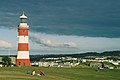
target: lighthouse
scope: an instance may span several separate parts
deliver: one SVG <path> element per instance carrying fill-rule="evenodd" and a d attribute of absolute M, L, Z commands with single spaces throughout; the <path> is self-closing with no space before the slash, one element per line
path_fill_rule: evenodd
<path fill-rule="evenodd" d="M 20 17 L 20 24 L 18 26 L 18 52 L 16 60 L 16 66 L 32 66 L 30 64 L 29 51 L 29 34 L 28 36 L 29 30 L 29 25 L 27 23 L 27 18 L 28 18 L 24 13 L 23 11 L 23 13 Z"/>

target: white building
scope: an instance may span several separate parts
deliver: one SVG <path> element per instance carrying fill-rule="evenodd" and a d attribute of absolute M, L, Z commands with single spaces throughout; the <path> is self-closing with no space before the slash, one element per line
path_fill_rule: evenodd
<path fill-rule="evenodd" d="M 119 62 L 112 62 L 113 65 L 119 65 Z"/>
<path fill-rule="evenodd" d="M 39 62 L 39 66 L 48 67 L 54 67 L 54 66 L 58 67 L 58 63 L 50 62 Z"/>

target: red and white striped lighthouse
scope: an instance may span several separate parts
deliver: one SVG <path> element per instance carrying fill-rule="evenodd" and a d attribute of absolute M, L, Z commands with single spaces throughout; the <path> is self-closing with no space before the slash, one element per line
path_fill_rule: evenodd
<path fill-rule="evenodd" d="M 19 25 L 18 26 L 18 52 L 16 61 L 16 65 L 19 66 L 32 66 L 30 64 L 29 51 L 29 38 L 28 34 L 29 30 L 29 26 L 26 21 L 27 17 L 24 13 L 23 11 L 23 13 L 20 17 L 21 21 Z"/>

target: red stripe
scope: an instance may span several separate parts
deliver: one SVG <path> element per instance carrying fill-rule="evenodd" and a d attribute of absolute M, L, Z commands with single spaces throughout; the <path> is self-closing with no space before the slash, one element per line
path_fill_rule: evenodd
<path fill-rule="evenodd" d="M 30 63 L 30 59 L 16 59 L 16 66 L 31 66 Z"/>
<path fill-rule="evenodd" d="M 29 49 L 28 48 L 28 44 L 26 43 L 18 43 L 18 51 L 28 51 Z"/>
<path fill-rule="evenodd" d="M 18 36 L 28 36 L 28 33 L 29 29 L 24 29 L 20 28 L 19 30 L 18 28 Z"/>

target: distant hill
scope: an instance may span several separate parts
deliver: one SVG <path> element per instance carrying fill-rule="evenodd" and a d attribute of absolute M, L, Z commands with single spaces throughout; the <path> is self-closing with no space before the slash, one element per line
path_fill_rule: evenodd
<path fill-rule="evenodd" d="M 102 53 L 92 52 L 83 53 L 73 54 L 53 54 L 39 55 L 30 55 L 32 61 L 33 60 L 39 61 L 41 57 L 42 58 L 47 58 L 54 57 L 52 58 L 61 57 L 75 57 L 76 58 L 90 56 L 120 56 L 120 51 L 107 51 Z"/>
<path fill-rule="evenodd" d="M 52 54 L 38 55 L 30 55 L 31 62 L 32 61 L 38 61 L 42 58 L 48 58 L 53 57 L 51 58 L 62 57 L 69 57 L 80 58 L 88 56 L 120 56 L 120 51 L 107 51 L 102 53 L 92 52 L 83 53 L 73 54 Z M 12 57 L 16 57 L 16 55 L 9 55 Z M 5 56 L 9 56 L 7 55 L 0 55 L 0 57 Z"/>

